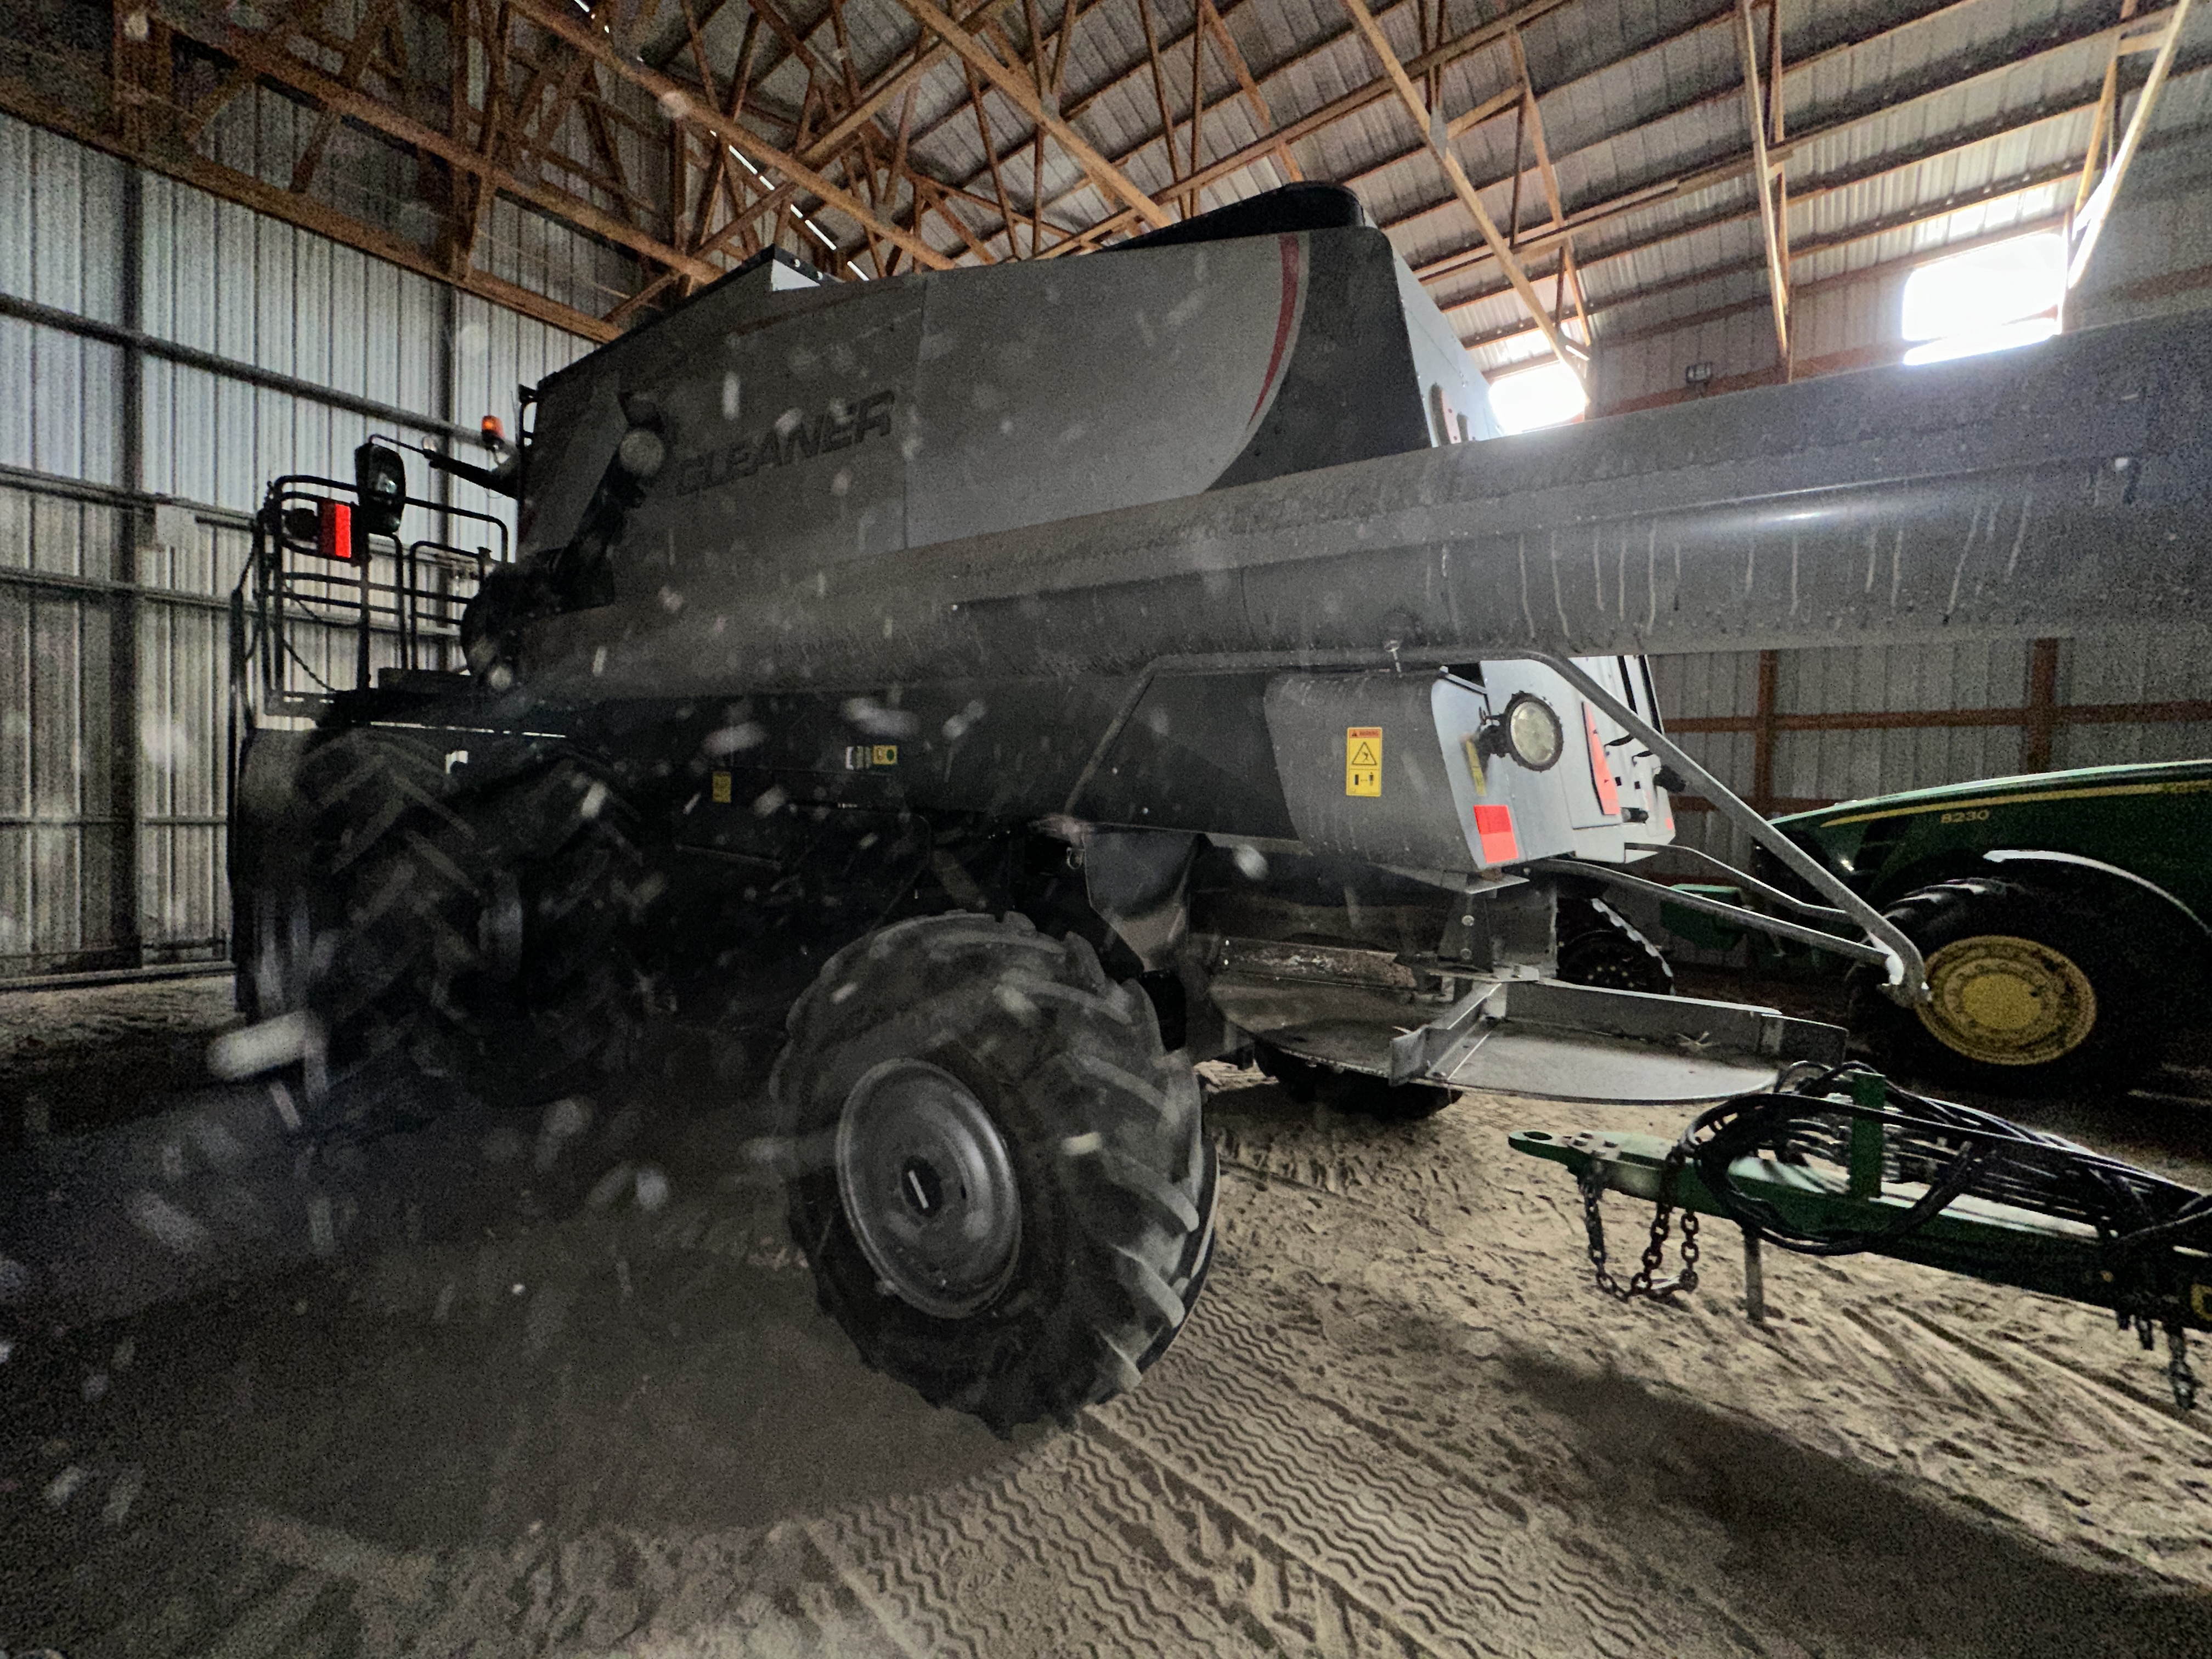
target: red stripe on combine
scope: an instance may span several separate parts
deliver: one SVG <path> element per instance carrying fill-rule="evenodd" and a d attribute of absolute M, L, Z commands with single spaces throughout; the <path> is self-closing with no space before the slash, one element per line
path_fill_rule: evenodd
<path fill-rule="evenodd" d="M 1608 757 L 1589 705 L 1584 702 L 1583 708 L 1591 775 L 1601 813 L 1608 817 L 1617 818 L 1621 815 L 1616 781 L 1610 772 Z"/>
<path fill-rule="evenodd" d="M 1286 235 L 1279 238 L 1282 270 L 1282 288 L 1278 324 L 1266 377 L 1248 422 L 1257 418 L 1273 386 L 1289 343 L 1296 318 L 1298 293 L 1299 246 L 1297 236 Z"/>

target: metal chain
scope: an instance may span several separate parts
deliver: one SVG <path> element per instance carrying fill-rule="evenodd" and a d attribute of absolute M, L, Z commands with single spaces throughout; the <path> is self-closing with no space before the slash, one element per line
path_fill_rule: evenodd
<path fill-rule="evenodd" d="M 1662 1266 L 1674 1206 L 1674 1197 L 1685 1153 L 1679 1145 L 1671 1150 L 1662 1167 L 1649 1237 L 1637 1269 L 1625 1286 L 1610 1271 L 1601 1206 L 1605 1188 L 1601 1163 L 1593 1159 L 1577 1181 L 1583 1201 L 1589 1256 L 1599 1289 L 1624 1302 L 1640 1297 L 1658 1301 L 1697 1289 L 1699 1217 L 1686 1208 L 1681 1214 L 1681 1270 L 1672 1279 L 1655 1279 Z"/>
<path fill-rule="evenodd" d="M 2198 1390 L 2197 1380 L 2188 1359 L 2186 1331 L 2180 1321 L 2167 1322 L 2165 1327 L 2169 1349 L 2168 1378 L 2177 1407 L 2184 1412 L 2194 1409 Z"/>

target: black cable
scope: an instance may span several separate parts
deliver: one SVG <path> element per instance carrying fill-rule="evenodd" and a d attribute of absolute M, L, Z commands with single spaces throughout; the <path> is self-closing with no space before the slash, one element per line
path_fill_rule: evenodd
<path fill-rule="evenodd" d="M 1773 1091 L 1735 1097 L 1701 1114 L 1686 1130 L 1679 1148 L 1725 1214 L 1747 1231 L 1800 1254 L 1829 1256 L 1859 1253 L 1910 1236 L 1967 1193 L 2095 1226 L 2116 1271 L 2134 1266 L 2147 1250 L 2176 1243 L 2201 1228 L 2212 1243 L 2212 1196 L 2057 1138 L 2032 1131 L 1978 1109 L 1914 1095 L 1883 1080 L 1884 1105 L 1866 1105 L 1844 1093 L 1854 1079 L 1880 1076 L 1854 1061 L 1834 1066 L 1794 1068 Z M 1820 1119 L 1874 1121 L 1897 1133 L 1887 1152 L 1945 1161 L 1929 1178 L 1924 1195 L 1878 1227 L 1835 1233 L 1804 1231 L 1788 1221 L 1772 1204 L 1740 1190 L 1730 1171 L 1737 1160 L 1767 1153 L 1784 1162 L 1802 1164 L 1802 1149 L 1830 1142 L 1829 1155 L 1841 1160 L 1830 1130 L 1807 1131 Z"/>

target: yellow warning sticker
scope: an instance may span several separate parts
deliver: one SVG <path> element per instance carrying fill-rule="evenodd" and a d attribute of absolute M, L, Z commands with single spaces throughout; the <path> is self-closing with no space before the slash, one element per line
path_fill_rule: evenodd
<path fill-rule="evenodd" d="M 714 771 L 711 777 L 711 799 L 716 804 L 731 804 L 732 799 L 732 775 L 727 771 Z"/>
<path fill-rule="evenodd" d="M 877 766 L 892 766 L 897 763 L 898 754 L 897 746 L 894 744 L 878 744 L 872 746 L 871 757 L 872 764 Z"/>
<path fill-rule="evenodd" d="M 1379 727 L 1347 727 L 1346 791 L 1348 797 L 1379 797 L 1381 793 L 1382 729 Z"/>
<path fill-rule="evenodd" d="M 1486 793 L 1486 781 L 1480 740 L 1475 734 L 1463 734 L 1462 746 L 1470 777 L 1478 795 Z"/>

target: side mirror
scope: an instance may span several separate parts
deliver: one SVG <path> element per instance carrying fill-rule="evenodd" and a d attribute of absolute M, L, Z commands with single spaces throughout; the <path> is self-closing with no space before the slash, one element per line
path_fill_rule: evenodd
<path fill-rule="evenodd" d="M 358 447 L 354 453 L 355 480 L 358 502 L 355 514 L 354 532 L 360 538 L 374 534 L 397 536 L 403 518 L 408 493 L 404 466 L 398 453 L 371 441 Z"/>

